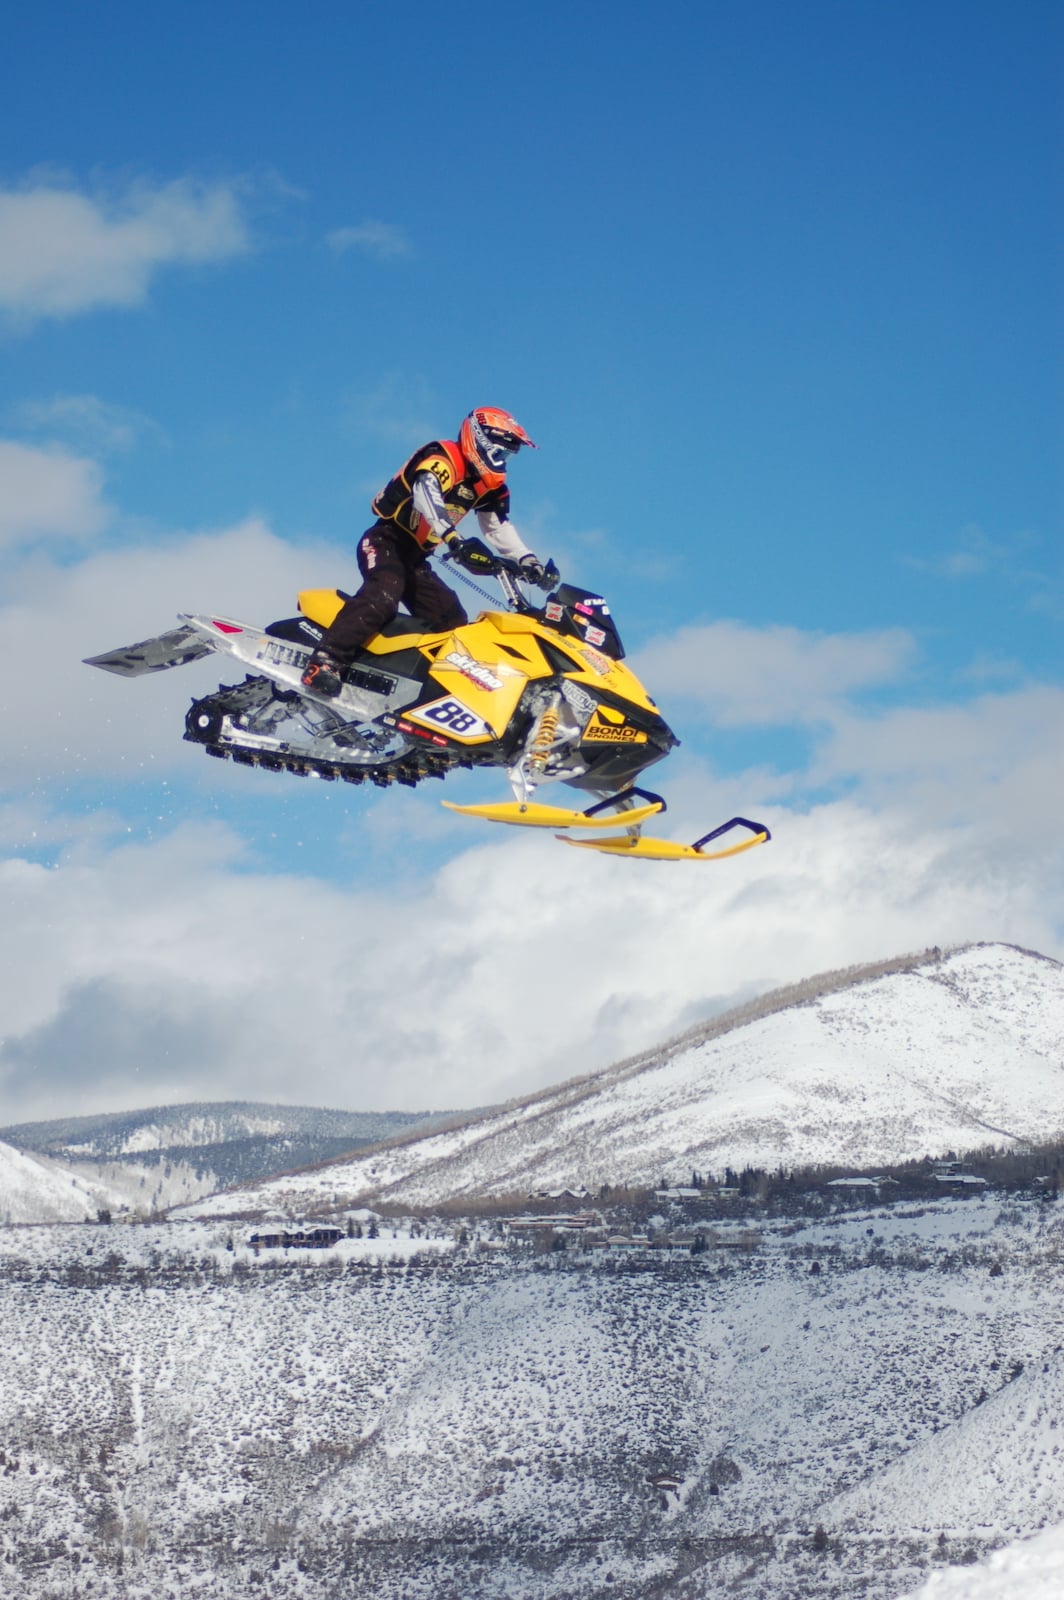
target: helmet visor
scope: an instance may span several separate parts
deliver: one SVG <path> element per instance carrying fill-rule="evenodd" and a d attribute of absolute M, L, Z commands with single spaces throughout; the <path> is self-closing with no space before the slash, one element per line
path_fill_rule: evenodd
<path fill-rule="evenodd" d="M 473 432 L 479 455 L 492 472 L 505 473 L 509 456 L 516 453 L 520 446 L 520 441 L 511 433 L 474 422 Z"/>

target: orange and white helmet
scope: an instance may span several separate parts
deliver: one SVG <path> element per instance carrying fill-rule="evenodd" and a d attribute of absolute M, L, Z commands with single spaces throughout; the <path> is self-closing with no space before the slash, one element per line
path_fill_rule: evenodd
<path fill-rule="evenodd" d="M 488 489 L 501 487 L 505 479 L 508 456 L 515 453 L 523 446 L 537 448 L 524 429 L 510 413 L 497 408 L 485 407 L 473 410 L 462 423 L 459 439 L 462 454 Z"/>

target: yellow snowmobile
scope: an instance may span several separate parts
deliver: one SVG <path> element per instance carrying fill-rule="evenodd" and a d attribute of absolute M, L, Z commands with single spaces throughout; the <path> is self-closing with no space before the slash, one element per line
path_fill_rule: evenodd
<path fill-rule="evenodd" d="M 340 696 L 327 700 L 299 682 L 309 655 L 348 598 L 339 590 L 310 590 L 298 596 L 299 615 L 261 628 L 213 614 L 180 616 L 180 627 L 138 644 L 90 658 L 87 663 L 129 677 L 168 669 L 214 653 L 227 655 L 251 670 L 244 681 L 191 703 L 184 736 L 215 756 L 274 771 L 361 783 L 412 785 L 459 767 L 503 767 L 514 798 L 498 804 L 447 806 L 462 815 L 511 824 L 587 832 L 564 842 L 616 855 L 664 860 L 711 860 L 740 853 L 770 839 L 767 827 L 736 816 L 689 845 L 641 836 L 642 823 L 666 810 L 663 798 L 635 786 L 636 778 L 679 743 L 636 676 L 624 663 L 624 649 L 604 598 L 559 582 L 539 608 L 525 599 L 518 565 L 493 554 L 477 539 L 462 540 L 459 557 L 466 569 L 497 579 L 508 609 L 482 611 L 475 620 L 451 631 L 427 632 L 417 618 L 398 617 L 367 644 L 347 669 Z M 532 798 L 542 785 L 561 781 L 593 798 L 584 811 L 545 805 Z M 735 830 L 744 832 L 739 842 L 704 848 Z"/>

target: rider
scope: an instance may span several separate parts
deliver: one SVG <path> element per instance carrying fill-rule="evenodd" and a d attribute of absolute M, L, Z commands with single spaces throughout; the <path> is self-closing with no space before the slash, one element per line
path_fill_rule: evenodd
<path fill-rule="evenodd" d="M 341 692 L 344 671 L 360 648 L 396 616 L 401 602 L 432 631 L 456 628 L 469 620 L 457 596 L 430 568 L 427 555 L 443 541 L 459 554 L 463 543 L 454 527 L 470 509 L 476 512 L 480 531 L 500 556 L 518 561 L 529 583 L 543 584 L 547 570 L 525 544 L 509 519 L 508 457 L 533 442 L 512 414 L 498 408 L 478 407 L 462 423 L 458 441 L 432 441 L 416 451 L 371 503 L 378 520 L 363 534 L 356 553 L 363 586 L 344 605 L 312 655 L 301 678 L 304 686 L 331 698 Z"/>

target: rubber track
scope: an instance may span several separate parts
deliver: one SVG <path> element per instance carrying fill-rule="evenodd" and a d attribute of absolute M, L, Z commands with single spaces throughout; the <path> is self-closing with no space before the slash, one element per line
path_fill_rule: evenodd
<path fill-rule="evenodd" d="M 222 686 L 216 694 L 193 702 L 186 717 L 186 739 L 201 746 L 209 756 L 221 759 L 231 758 L 238 764 L 304 777 L 313 775 L 328 781 L 340 780 L 356 784 L 369 782 L 381 788 L 396 784 L 412 787 L 426 778 L 444 778 L 448 771 L 457 768 L 471 769 L 482 763 L 465 749 L 410 750 L 400 758 L 377 764 L 334 762 L 307 755 L 252 750 L 223 741 L 211 742 L 198 737 L 190 731 L 193 717 L 198 712 L 232 708 L 233 696 L 246 685 Z"/>

